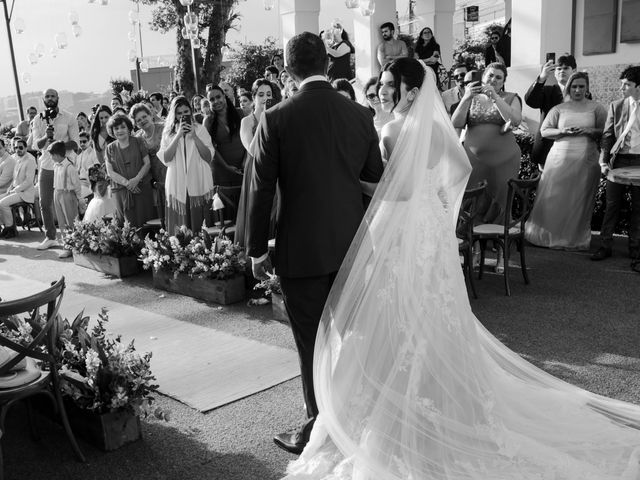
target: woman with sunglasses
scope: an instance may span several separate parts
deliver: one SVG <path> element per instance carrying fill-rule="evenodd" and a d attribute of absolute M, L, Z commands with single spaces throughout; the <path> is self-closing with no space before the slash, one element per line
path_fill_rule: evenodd
<path fill-rule="evenodd" d="M 378 83 L 377 77 L 371 77 L 366 83 L 363 89 L 366 105 L 371 110 L 374 115 L 374 125 L 379 137 L 380 137 L 381 130 L 384 125 L 393 119 L 393 114 L 383 110 L 377 93 Z"/>

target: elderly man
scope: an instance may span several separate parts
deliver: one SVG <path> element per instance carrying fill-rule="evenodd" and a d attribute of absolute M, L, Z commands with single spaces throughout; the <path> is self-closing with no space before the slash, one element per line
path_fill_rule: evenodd
<path fill-rule="evenodd" d="M 59 245 L 56 239 L 55 215 L 53 203 L 54 188 L 53 184 L 54 178 L 54 163 L 47 149 L 49 145 L 58 140 L 66 142 L 73 141 L 79 144 L 79 128 L 75 116 L 65 111 L 60 110 L 58 105 L 59 101 L 58 91 L 49 89 L 44 92 L 43 101 L 46 109 L 32 120 L 33 146 L 41 151 L 38 180 L 39 198 L 43 221 L 46 231 L 46 237 L 38 246 L 38 250 L 45 250 Z"/>
<path fill-rule="evenodd" d="M 377 58 L 381 68 L 387 63 L 399 58 L 408 56 L 408 51 L 406 43 L 404 41 L 394 38 L 395 30 L 394 24 L 390 22 L 387 22 L 381 25 L 380 30 L 383 40 L 377 47 Z"/>
<path fill-rule="evenodd" d="M 15 165 L 15 159 L 10 155 L 5 146 L 4 140 L 0 138 L 0 195 L 5 194 L 11 185 L 13 178 L 13 172 Z"/>
<path fill-rule="evenodd" d="M 452 108 L 459 103 L 464 94 L 465 86 L 464 78 L 468 70 L 467 66 L 464 64 L 456 64 L 453 68 L 453 74 L 452 76 L 455 80 L 456 86 L 443 92 L 442 95 L 442 99 L 448 114 L 452 115 Z"/>

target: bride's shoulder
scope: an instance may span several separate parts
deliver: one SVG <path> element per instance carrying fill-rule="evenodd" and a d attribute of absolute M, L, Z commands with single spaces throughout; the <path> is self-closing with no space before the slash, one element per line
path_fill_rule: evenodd
<path fill-rule="evenodd" d="M 402 127 L 402 123 L 401 119 L 394 119 L 387 123 L 382 127 L 380 135 L 381 143 L 384 149 L 388 156 L 390 156 L 400 133 Z"/>

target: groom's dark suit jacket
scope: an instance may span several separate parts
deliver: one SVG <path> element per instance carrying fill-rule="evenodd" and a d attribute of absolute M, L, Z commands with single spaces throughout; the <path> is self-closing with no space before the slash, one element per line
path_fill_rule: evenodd
<path fill-rule="evenodd" d="M 248 203 L 249 216 L 247 232 L 248 256 L 259 257 L 267 252 L 270 213 L 277 182 L 280 190 L 276 243 L 275 270 L 279 276 L 295 278 L 325 275 L 338 270 L 364 214 L 360 181 L 377 182 L 384 171 L 371 111 L 336 92 L 327 81 L 315 81 L 304 85 L 293 97 L 269 109 L 261 119 L 253 152 L 255 162 Z"/>

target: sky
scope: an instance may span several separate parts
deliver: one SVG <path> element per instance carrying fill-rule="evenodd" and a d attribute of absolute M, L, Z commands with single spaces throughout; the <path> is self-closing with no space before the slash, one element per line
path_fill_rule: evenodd
<path fill-rule="evenodd" d="M 109 0 L 108 5 L 102 6 L 98 0 L 91 4 L 86 0 L 16 0 L 12 18 L 12 35 L 20 85 L 22 93 L 54 88 L 76 92 L 103 92 L 109 89 L 109 79 L 113 77 L 129 77 L 129 71 L 134 65 L 128 61 L 128 52 L 133 46 L 128 37 L 132 27 L 129 21 L 129 12 L 136 9 L 135 3 L 129 0 Z M 240 0 L 238 9 L 243 16 L 240 31 L 229 31 L 227 41 L 232 45 L 240 41 L 262 42 L 266 36 L 279 37 L 279 19 L 277 7 L 270 11 L 265 11 L 262 0 Z M 175 55 L 175 31 L 163 34 L 149 30 L 152 7 L 140 5 L 143 53 L 154 61 L 161 55 Z M 15 91 L 6 28 L 0 9 L 0 72 L 0 97 L 15 95 Z M 49 52 L 55 45 L 55 37 L 58 32 L 66 33 L 68 45 L 64 50 L 57 50 L 55 59 Z M 34 65 L 30 64 L 28 57 L 39 43 L 44 45 L 47 54 Z M 70 11 L 77 12 L 82 32 L 78 38 L 73 36 L 69 16 Z M 25 28 L 21 35 L 14 32 L 19 19 L 24 22 Z M 7 0 L 9 9 L 13 0 Z"/>

